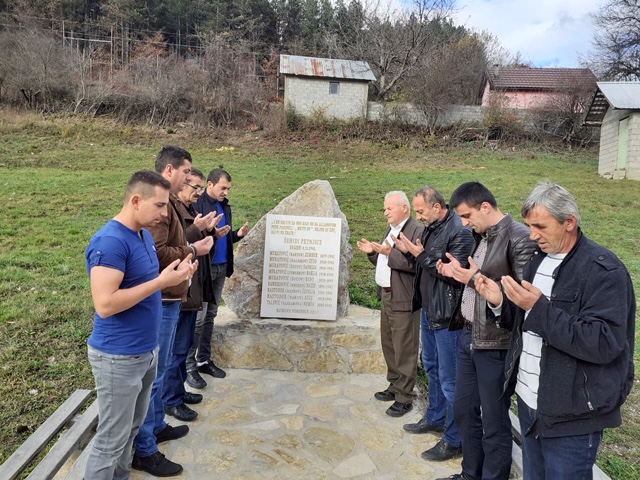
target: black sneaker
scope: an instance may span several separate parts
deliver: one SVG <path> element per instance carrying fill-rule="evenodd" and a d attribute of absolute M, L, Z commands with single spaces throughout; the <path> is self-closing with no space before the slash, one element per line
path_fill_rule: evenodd
<path fill-rule="evenodd" d="M 198 370 L 200 373 L 204 373 L 212 376 L 216 378 L 226 378 L 226 372 L 218 367 L 211 361 L 210 361 L 205 364 L 201 366 L 198 366 Z"/>
<path fill-rule="evenodd" d="M 437 442 L 435 446 L 421 454 L 422 459 L 429 461 L 443 461 L 462 456 L 462 450 L 461 446 L 454 446 L 445 442 L 442 438 L 441 440 Z"/>
<path fill-rule="evenodd" d="M 198 371 L 191 372 L 187 372 L 186 383 L 193 388 L 198 389 L 204 389 L 207 385 L 206 381 L 202 378 Z"/>
<path fill-rule="evenodd" d="M 165 407 L 165 413 L 174 417 L 179 420 L 187 422 L 192 421 L 196 419 L 199 414 L 183 403 L 179 405 L 174 407 Z"/>
<path fill-rule="evenodd" d="M 403 429 L 408 432 L 414 434 L 437 433 L 444 433 L 444 426 L 437 426 L 429 424 L 424 418 L 419 421 L 420 422 L 407 424 L 403 425 Z"/>
<path fill-rule="evenodd" d="M 472 480 L 463 473 L 459 474 L 455 474 L 448 477 L 445 477 L 437 479 L 435 480 Z"/>
<path fill-rule="evenodd" d="M 168 424 L 165 428 L 159 432 L 155 434 L 156 440 L 156 444 L 164 442 L 181 438 L 186 436 L 189 431 L 189 427 L 185 425 L 181 425 L 176 427 L 172 427 L 172 426 Z"/>
<path fill-rule="evenodd" d="M 147 472 L 156 477 L 169 477 L 179 475 L 183 470 L 182 466 L 167 459 L 166 459 L 164 455 L 158 451 L 150 456 L 145 457 L 133 456 L 132 467 L 134 469 Z"/>
<path fill-rule="evenodd" d="M 374 394 L 374 398 L 380 401 L 394 401 L 395 399 L 395 393 L 391 392 L 388 389 L 383 391 L 377 392 Z"/>
<path fill-rule="evenodd" d="M 390 416 L 395 417 L 400 417 L 411 411 L 413 406 L 411 402 L 405 403 L 395 401 L 386 411 L 385 413 Z"/>
<path fill-rule="evenodd" d="M 186 392 L 182 399 L 185 404 L 197 404 L 201 403 L 203 399 L 203 395 L 189 392 Z"/>

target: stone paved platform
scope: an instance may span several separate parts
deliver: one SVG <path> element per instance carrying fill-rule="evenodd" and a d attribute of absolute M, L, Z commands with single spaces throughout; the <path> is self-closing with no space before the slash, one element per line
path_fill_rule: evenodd
<path fill-rule="evenodd" d="M 460 459 L 440 463 L 423 461 L 419 454 L 439 441 L 434 434 L 412 435 L 401 430 L 403 423 L 419 421 L 425 406 L 418 406 L 402 418 L 391 418 L 384 413 L 390 403 L 376 401 L 372 394 L 386 386 L 383 375 L 370 373 L 363 374 L 284 372 L 268 370 L 228 368 L 226 379 L 215 379 L 205 376 L 209 384 L 203 391 L 204 401 L 194 407 L 200 416 L 190 424 L 191 432 L 182 439 L 161 444 L 161 451 L 185 467 L 179 479 L 224 479 L 235 480 L 274 479 L 379 479 L 426 480 L 449 476 L 460 471 Z M 132 480 L 155 478 L 144 473 L 133 471 Z M 174 425 L 182 423 L 168 416 L 167 421 Z"/>

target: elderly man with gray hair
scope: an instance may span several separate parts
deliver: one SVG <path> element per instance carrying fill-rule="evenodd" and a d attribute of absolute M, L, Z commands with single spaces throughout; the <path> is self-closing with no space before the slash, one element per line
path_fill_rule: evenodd
<path fill-rule="evenodd" d="M 529 480 L 571 480 L 590 479 L 603 429 L 619 426 L 622 422 L 620 408 L 633 385 L 634 369 L 633 362 L 636 302 L 631 278 L 625 266 L 613 253 L 586 237 L 580 229 L 580 217 L 575 200 L 564 187 L 548 182 L 542 182 L 536 186 L 524 203 L 521 213 L 530 228 L 530 237 L 540 248 L 525 267 L 521 284 L 510 276 L 503 276 L 499 284 L 481 274 L 475 279 L 476 290 L 491 304 L 500 324 L 513 330 L 506 362 L 505 395 L 517 394 L 519 419 L 523 436 L 523 456 L 524 476 Z"/>
<path fill-rule="evenodd" d="M 375 394 L 376 400 L 394 402 L 386 411 L 389 416 L 400 417 L 411 410 L 415 395 L 413 391 L 417 376 L 417 362 L 419 347 L 419 312 L 412 312 L 412 300 L 414 292 L 414 283 L 415 267 L 402 252 L 394 248 L 394 242 L 392 237 L 397 238 L 401 232 L 413 242 L 420 238 L 424 227 L 411 216 L 410 202 L 403 191 L 392 191 L 386 194 L 384 202 L 384 214 L 389 224 L 381 243 L 371 242 L 364 238 L 356 243 L 358 248 L 368 255 L 368 259 L 376 266 L 375 275 L 381 306 L 380 328 L 382 349 L 387 367 L 387 378 L 389 385 L 386 389 Z"/>

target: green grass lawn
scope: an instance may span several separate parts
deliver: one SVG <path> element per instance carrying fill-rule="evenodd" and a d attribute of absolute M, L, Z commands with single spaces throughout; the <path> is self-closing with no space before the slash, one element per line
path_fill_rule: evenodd
<path fill-rule="evenodd" d="M 494 151 L 475 145 L 453 147 L 397 148 L 382 144 L 328 138 L 316 142 L 257 137 L 253 134 L 226 139 L 178 128 L 170 135 L 161 130 L 136 129 L 94 121 L 36 120 L 0 115 L 0 463 L 76 389 L 94 387 L 86 356 L 86 340 L 92 328 L 92 308 L 83 252 L 91 236 L 121 208 L 125 182 L 136 169 L 153 168 L 155 154 L 163 144 L 175 144 L 191 150 L 195 166 L 206 172 L 221 165 L 234 177 L 230 198 L 237 226 L 246 220 L 252 225 L 307 180 L 328 179 L 348 220 L 354 252 L 350 287 L 352 302 L 376 308 L 372 266 L 354 245 L 362 237 L 378 240 L 387 225 L 382 213 L 383 195 L 390 190 L 404 190 L 410 195 L 426 183 L 440 190 L 446 198 L 462 181 L 479 180 L 493 191 L 502 209 L 520 219 L 519 206 L 539 179 L 547 179 L 563 184 L 576 198 L 581 209 L 583 232 L 615 252 L 628 267 L 637 286 L 640 279 L 640 232 L 635 223 L 640 207 L 640 182 L 604 180 L 597 175 L 597 150 L 551 153 L 539 147 L 515 148 Z M 640 395 L 635 388 L 624 408 L 624 426 L 606 432 L 598 463 L 614 479 L 640 478 Z M 234 150 L 217 150 L 222 146 L 233 146 Z M 636 346 L 636 367 L 640 350 Z"/>

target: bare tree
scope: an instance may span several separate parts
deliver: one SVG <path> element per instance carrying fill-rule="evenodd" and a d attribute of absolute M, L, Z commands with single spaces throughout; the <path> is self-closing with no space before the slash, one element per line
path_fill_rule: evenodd
<path fill-rule="evenodd" d="M 594 37 L 592 43 L 595 50 L 585 62 L 603 79 L 614 80 L 624 79 L 635 80 L 640 79 L 640 0 L 610 0 L 593 15 L 595 28 Z"/>
<path fill-rule="evenodd" d="M 343 34 L 333 39 L 343 43 L 335 43 L 328 49 L 336 52 L 344 58 L 367 61 L 372 68 L 377 79 L 373 84 L 375 96 L 379 101 L 387 98 L 409 74 L 419 66 L 421 58 L 431 49 L 435 48 L 439 42 L 439 23 L 450 15 L 453 5 L 453 0 L 415 0 L 406 8 L 398 10 L 393 8 L 389 4 L 383 5 L 379 0 L 373 3 L 363 5 L 360 17 L 349 21 L 357 22 L 353 37 Z M 347 25 L 338 25 L 343 32 L 349 29 Z"/>
<path fill-rule="evenodd" d="M 591 81 L 586 80 L 584 76 L 576 74 L 570 76 L 560 85 L 555 89 L 554 94 L 545 104 L 535 110 L 536 122 L 537 127 L 545 133 L 560 137 L 566 143 L 572 143 L 576 140 L 583 144 L 589 143 L 594 135 L 590 128 L 582 126 L 582 121 L 596 88 L 595 78 Z"/>
<path fill-rule="evenodd" d="M 406 92 L 410 100 L 426 115 L 429 131 L 434 130 L 438 117 L 445 106 L 456 104 L 470 105 L 478 104 L 481 97 L 486 61 L 485 45 L 477 35 L 468 35 L 455 42 L 443 45 L 426 57 L 421 60 L 419 69 L 415 69 L 407 83 Z"/>
<path fill-rule="evenodd" d="M 11 102 L 18 102 L 21 98 L 31 108 L 44 111 L 52 111 L 71 97 L 74 83 L 70 59 L 65 54 L 59 41 L 36 30 L 25 30 L 18 31 L 7 31 L 0 33 L 0 76 L 3 80 L 7 99 Z"/>

